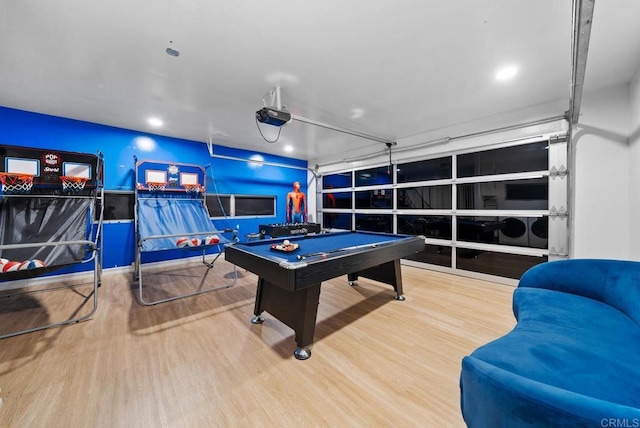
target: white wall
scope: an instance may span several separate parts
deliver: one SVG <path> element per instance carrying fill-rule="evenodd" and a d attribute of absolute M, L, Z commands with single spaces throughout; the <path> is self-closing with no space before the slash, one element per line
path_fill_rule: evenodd
<path fill-rule="evenodd" d="M 575 258 L 606 258 L 629 259 L 630 206 L 629 117 L 630 100 L 628 83 L 593 92 L 583 94 L 579 122 L 574 131 L 575 165 L 574 181 L 575 191 L 574 221 L 572 230 L 573 238 L 573 248 L 571 256 Z"/>
<path fill-rule="evenodd" d="M 640 68 L 631 81 L 630 88 L 630 131 L 629 135 L 630 143 L 629 160 L 630 180 L 629 198 L 630 204 L 630 221 L 629 234 L 630 238 L 629 249 L 629 258 L 633 260 L 640 260 L 640 154 Z"/>

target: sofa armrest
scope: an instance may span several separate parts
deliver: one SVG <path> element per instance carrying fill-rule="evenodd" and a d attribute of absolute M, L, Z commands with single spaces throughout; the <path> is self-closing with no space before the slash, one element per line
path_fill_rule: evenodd
<path fill-rule="evenodd" d="M 609 260 L 577 259 L 569 259 L 544 263 L 536 265 L 525 272 L 518 283 L 518 287 L 543 288 L 580 295 L 602 301 L 609 271 L 613 262 Z"/>
<path fill-rule="evenodd" d="M 535 381 L 487 363 L 472 356 L 463 358 L 460 383 L 461 393 L 461 405 L 463 417 L 468 427 L 534 427 L 547 426 L 552 427 L 584 426 L 594 427 L 615 425 L 602 425 L 612 420 L 623 421 L 628 424 L 623 426 L 635 426 L 640 423 L 640 409 L 625 406 L 593 398 Z"/>
<path fill-rule="evenodd" d="M 600 301 L 621 311 L 640 325 L 640 262 L 618 260 L 596 259 L 570 259 L 543 263 L 535 266 L 526 271 L 519 282 L 518 287 L 524 287 L 543 288 L 578 295 Z"/>

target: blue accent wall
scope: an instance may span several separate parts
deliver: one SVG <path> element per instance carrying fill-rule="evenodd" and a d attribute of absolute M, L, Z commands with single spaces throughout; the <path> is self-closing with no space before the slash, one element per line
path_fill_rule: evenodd
<path fill-rule="evenodd" d="M 294 181 L 299 181 L 303 192 L 307 193 L 307 174 L 305 170 L 210 157 L 206 143 L 162 136 L 30 112 L 0 107 L 0 144 L 48 149 L 54 149 L 96 154 L 100 150 L 104 156 L 104 180 L 105 190 L 133 191 L 135 178 L 134 169 L 134 154 L 139 159 L 198 164 L 206 167 L 207 193 L 277 196 L 277 211 L 275 217 L 217 219 L 213 221 L 213 228 L 239 228 L 241 240 L 245 240 L 245 234 L 258 232 L 258 225 L 266 223 L 279 223 L 285 221 L 285 199 Z M 126 221 L 104 223 L 104 268 L 130 265 L 135 259 L 134 224 Z M 214 154 L 234 158 L 249 159 L 255 155 L 261 156 L 264 161 L 302 168 L 308 167 L 306 161 L 214 145 Z M 169 251 L 168 257 L 193 256 L 192 252 Z M 168 258 L 159 254 L 150 260 L 160 260 Z"/>

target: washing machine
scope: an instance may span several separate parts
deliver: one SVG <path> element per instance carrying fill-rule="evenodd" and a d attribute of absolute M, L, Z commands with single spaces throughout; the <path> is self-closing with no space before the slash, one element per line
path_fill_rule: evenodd
<path fill-rule="evenodd" d="M 548 242 L 548 217 L 506 217 L 500 219 L 504 221 L 504 225 L 499 232 L 499 244 L 504 245 L 517 246 L 531 248 L 547 248 Z"/>
<path fill-rule="evenodd" d="M 504 217 L 506 218 L 499 218 L 504 222 L 504 226 L 499 231 L 498 244 L 504 245 L 528 247 L 529 245 L 528 238 L 529 222 L 527 217 Z"/>
<path fill-rule="evenodd" d="M 548 217 L 532 217 L 528 219 L 528 228 L 529 246 L 533 248 L 539 248 L 544 249 L 548 248 L 548 229 L 549 231 Z"/>

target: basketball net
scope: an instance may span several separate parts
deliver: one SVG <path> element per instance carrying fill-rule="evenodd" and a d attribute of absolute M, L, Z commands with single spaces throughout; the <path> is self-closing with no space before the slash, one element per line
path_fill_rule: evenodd
<path fill-rule="evenodd" d="M 32 189 L 34 176 L 29 174 L 0 173 L 0 181 L 2 185 L 1 187 L 0 194 L 3 193 L 11 194 L 14 193 L 24 193 L 28 192 Z"/>
<path fill-rule="evenodd" d="M 88 179 L 83 177 L 65 176 L 60 176 L 62 183 L 62 188 L 64 192 L 78 192 L 83 190 Z"/>
<path fill-rule="evenodd" d="M 147 182 L 147 187 L 150 192 L 155 192 L 164 191 L 166 187 L 166 183 L 154 182 Z"/>
<path fill-rule="evenodd" d="M 182 185 L 187 193 L 197 193 L 204 192 L 204 187 L 199 184 L 184 184 Z"/>

